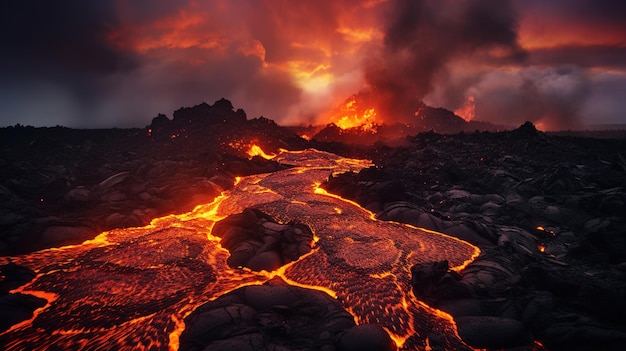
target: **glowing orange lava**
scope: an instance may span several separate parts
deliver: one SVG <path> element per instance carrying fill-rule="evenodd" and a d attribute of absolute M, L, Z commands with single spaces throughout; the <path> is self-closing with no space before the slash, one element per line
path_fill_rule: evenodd
<path fill-rule="evenodd" d="M 318 185 L 334 172 L 357 171 L 371 165 L 369 161 L 344 158 L 315 150 L 292 152 L 282 151 L 272 159 L 294 167 L 272 173 L 242 177 L 233 188 L 208 204 L 196 207 L 192 212 L 155 219 L 147 227 L 112 230 L 82 244 L 45 250 L 10 259 L 37 272 L 34 280 L 16 291 L 45 298 L 49 304 L 36 312 L 35 317 L 0 334 L 0 344 L 7 350 L 92 349 L 147 350 L 177 350 L 184 326 L 184 318 L 199 306 L 241 286 L 263 283 L 277 275 L 290 284 L 323 291 L 335 298 L 354 316 L 357 323 L 376 323 L 385 328 L 402 350 L 427 349 L 429 335 L 438 334 L 449 349 L 466 347 L 457 335 L 451 316 L 427 306 L 412 296 L 410 268 L 413 264 L 446 259 L 458 269 L 478 255 L 478 248 L 455 238 L 402 224 L 375 220 L 372 213 L 351 202 L 323 191 Z M 271 273 L 231 268 L 226 263 L 229 254 L 211 232 L 215 222 L 253 206 L 283 223 L 296 220 L 309 226 L 314 234 L 309 253 Z M 8 258 L 0 258 L 0 264 L 8 262 Z"/>
<path fill-rule="evenodd" d="M 330 119 L 331 122 L 343 129 L 360 128 L 366 131 L 373 131 L 376 126 L 376 120 L 377 114 L 375 108 L 370 108 L 364 109 L 359 107 L 355 96 L 352 96 L 344 105 L 340 106 L 338 112 L 333 115 Z"/>

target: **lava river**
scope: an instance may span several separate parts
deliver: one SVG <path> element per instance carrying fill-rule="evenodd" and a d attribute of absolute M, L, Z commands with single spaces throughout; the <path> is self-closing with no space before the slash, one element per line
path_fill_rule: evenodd
<path fill-rule="evenodd" d="M 290 284 L 324 291 L 334 297 L 354 316 L 358 324 L 375 323 L 385 327 L 401 349 L 429 349 L 427 333 L 441 334 L 450 348 L 464 347 L 449 316 L 416 300 L 410 291 L 410 267 L 417 263 L 447 259 L 458 270 L 478 255 L 478 248 L 452 237 L 401 224 L 374 220 L 372 214 L 353 203 L 327 193 L 318 187 L 331 173 L 359 170 L 370 165 L 368 161 L 344 158 L 315 150 L 293 152 L 283 151 L 273 159 L 295 167 L 277 172 L 241 178 L 237 185 L 208 204 L 199 206 L 190 213 L 156 219 L 146 227 L 112 230 L 82 244 L 50 249 L 12 258 L 13 262 L 28 267 L 37 273 L 33 281 L 13 291 L 44 298 L 49 302 L 30 319 L 0 334 L 0 346 L 6 350 L 177 350 L 179 336 L 184 328 L 184 317 L 200 305 L 244 285 L 260 284 L 278 275 Z M 272 273 L 230 268 L 225 262 L 229 254 L 211 234 L 213 223 L 250 207 L 257 208 L 282 222 L 296 220 L 309 226 L 315 235 L 311 252 Z M 7 264 L 9 257 L 0 258 L 0 264 Z"/>

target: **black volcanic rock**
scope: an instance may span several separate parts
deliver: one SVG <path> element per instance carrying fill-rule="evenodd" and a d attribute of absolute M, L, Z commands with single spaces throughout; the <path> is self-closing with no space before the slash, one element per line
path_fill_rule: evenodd
<path fill-rule="evenodd" d="M 307 226 L 299 223 L 279 224 L 268 215 L 256 209 L 246 209 L 242 213 L 231 215 L 223 220 L 216 223 L 211 234 L 222 238 L 220 244 L 231 253 L 226 262 L 233 268 L 247 267 L 255 271 L 272 271 L 287 263 L 294 261 L 311 250 L 311 243 L 313 239 L 313 234 Z"/>
<path fill-rule="evenodd" d="M 216 150 L 222 153 L 230 153 L 244 158 L 249 147 L 253 144 L 259 145 L 268 152 L 276 152 L 279 148 L 302 149 L 307 145 L 306 141 L 284 127 L 279 126 L 271 120 L 263 117 L 248 120 L 245 112 L 240 109 L 234 111 L 232 103 L 225 99 L 220 99 L 212 105 L 204 103 L 191 107 L 184 107 L 174 112 L 174 116 L 172 120 L 158 116 L 146 128 L 151 139 L 165 147 L 172 147 L 195 153 Z"/>
<path fill-rule="evenodd" d="M 455 114 L 453 112 L 443 108 L 436 108 L 422 104 L 415 114 L 417 121 L 414 123 L 419 126 L 423 131 L 432 130 L 441 134 L 450 134 L 464 131 L 466 126 L 467 122 Z"/>
<path fill-rule="evenodd" d="M 0 321 L 0 333 L 8 329 L 12 326 L 23 321 L 33 317 L 33 311 L 46 305 L 47 301 L 44 299 L 29 295 L 18 293 L 14 294 L 0 294 L 0 309 L 3 313 L 3 317 Z"/>
<path fill-rule="evenodd" d="M 92 238 L 99 232 L 116 228 L 146 225 L 155 217 L 192 210 L 197 205 L 212 201 L 214 197 L 232 186 L 235 176 L 271 172 L 287 167 L 260 157 L 251 157 L 246 153 L 253 144 L 260 145 L 267 153 L 277 152 L 279 148 L 301 149 L 307 146 L 307 142 L 288 130 L 263 117 L 247 120 L 244 110 L 234 110 L 229 100 L 221 99 L 210 105 L 205 103 L 175 111 L 173 121 L 159 113 L 145 129 L 123 129 L 79 130 L 61 127 L 41 128 L 17 126 L 0 129 L 0 239 L 0 254 L 19 254 L 49 247 L 79 243 Z"/>
<path fill-rule="evenodd" d="M 499 133 L 478 132 L 447 135 L 430 132 L 407 138 L 409 145 L 397 148 L 377 149 L 371 154 L 376 166 L 359 172 L 331 176 L 323 186 L 331 192 L 356 201 L 376 214 L 379 219 L 397 221 L 435 230 L 466 240 L 481 247 L 481 255 L 458 275 L 447 271 L 447 266 L 440 263 L 426 263 L 412 268 L 414 295 L 453 315 L 456 320 L 460 335 L 476 347 L 502 348 L 529 344 L 529 333 L 551 350 L 619 349 L 626 341 L 626 325 L 621 317 L 625 313 L 626 255 L 624 215 L 626 181 L 625 140 L 608 140 L 556 137 L 540 132 L 529 122 L 515 130 Z M 392 181 L 399 183 L 403 193 L 396 195 L 396 201 L 383 202 L 372 190 Z"/>
<path fill-rule="evenodd" d="M 199 307 L 185 319 L 186 327 L 180 337 L 180 351 L 211 350 L 335 350 L 343 333 L 355 326 L 353 316 L 343 309 L 340 303 L 323 292 L 288 285 L 279 279 L 274 279 L 262 285 L 246 286 L 228 293 Z M 355 350 L 352 340 L 343 340 L 348 346 L 345 350 Z"/>

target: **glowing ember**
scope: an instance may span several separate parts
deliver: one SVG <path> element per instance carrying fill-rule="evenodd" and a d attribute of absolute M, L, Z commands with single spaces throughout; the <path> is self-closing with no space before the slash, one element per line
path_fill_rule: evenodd
<path fill-rule="evenodd" d="M 475 100 L 473 96 L 468 96 L 468 97 L 464 104 L 460 108 L 455 110 L 454 113 L 462 118 L 466 121 L 468 122 L 474 119 L 475 115 Z"/>
<path fill-rule="evenodd" d="M 262 283 L 278 275 L 289 284 L 323 291 L 335 298 L 353 315 L 358 323 L 376 323 L 387 329 L 397 344 L 407 350 L 423 349 L 428 343 L 425 337 L 434 331 L 442 336 L 449 350 L 462 345 L 450 316 L 415 299 L 410 288 L 410 268 L 413 264 L 447 259 L 458 269 L 476 257 L 479 252 L 477 248 L 455 238 L 401 224 L 375 220 L 372 213 L 351 202 L 324 191 L 317 186 L 333 172 L 357 171 L 371 165 L 368 161 L 344 158 L 315 150 L 288 152 L 282 150 L 274 159 L 295 167 L 267 174 L 242 177 L 234 187 L 208 204 L 199 206 L 190 213 L 156 219 L 147 227 L 112 230 L 82 244 L 41 251 L 11 259 L 16 263 L 34 270 L 38 274 L 34 280 L 16 291 L 45 298 L 49 303 L 35 317 L 0 334 L 0 342 L 6 350 L 91 349 L 124 349 L 177 350 L 180 333 L 184 328 L 184 318 L 201 304 L 242 286 Z M 271 272 L 254 272 L 247 269 L 234 269 L 225 264 L 229 254 L 212 234 L 214 222 L 250 207 L 256 208 L 284 223 L 295 219 L 309 226 L 314 233 L 313 250 L 299 259 Z M 6 263 L 8 258 L 1 258 L 0 263 Z"/>

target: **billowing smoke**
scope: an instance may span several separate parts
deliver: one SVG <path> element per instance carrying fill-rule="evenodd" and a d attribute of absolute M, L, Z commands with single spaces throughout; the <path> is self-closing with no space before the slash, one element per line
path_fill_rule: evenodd
<path fill-rule="evenodd" d="M 471 55 L 478 52 L 489 52 L 503 59 L 514 60 L 522 58 L 525 54 L 517 42 L 517 22 L 515 14 L 508 1 L 496 0 L 472 0 L 466 1 L 442 0 L 397 0 L 390 12 L 384 39 L 383 46 L 377 54 L 365 63 L 365 77 L 371 89 L 381 99 L 380 108 L 387 119 L 410 118 L 417 105 L 426 95 L 432 91 L 437 77 L 443 73 L 448 63 L 457 58 Z"/>
<path fill-rule="evenodd" d="M 556 130 L 575 129 L 579 127 L 579 113 L 589 95 L 590 80 L 584 70 L 574 66 L 565 66 L 553 68 L 542 68 L 532 67 L 513 72 L 501 71 L 485 74 L 480 82 L 470 89 L 477 101 L 476 115 L 487 121 L 498 124 L 518 125 L 527 120 L 534 122 L 542 129 L 549 130 Z"/>
<path fill-rule="evenodd" d="M 329 123 L 328 111 L 362 88 L 369 88 L 383 122 L 408 121 L 421 101 L 431 106 L 457 110 L 472 96 L 476 104 L 475 119 L 513 126 L 529 119 L 551 128 L 574 128 L 578 116 L 585 122 L 624 123 L 623 90 L 626 85 L 626 30 L 623 24 L 625 1 L 551 0 L 329 0 L 309 1 L 245 0 L 233 2 L 213 0 L 152 1 L 148 0 L 32 1 L 0 1 L 0 127 L 13 124 L 51 125 L 60 124 L 75 127 L 113 127 L 144 126 L 158 113 L 171 114 L 175 109 L 225 97 L 254 117 L 263 115 L 282 124 Z"/>

